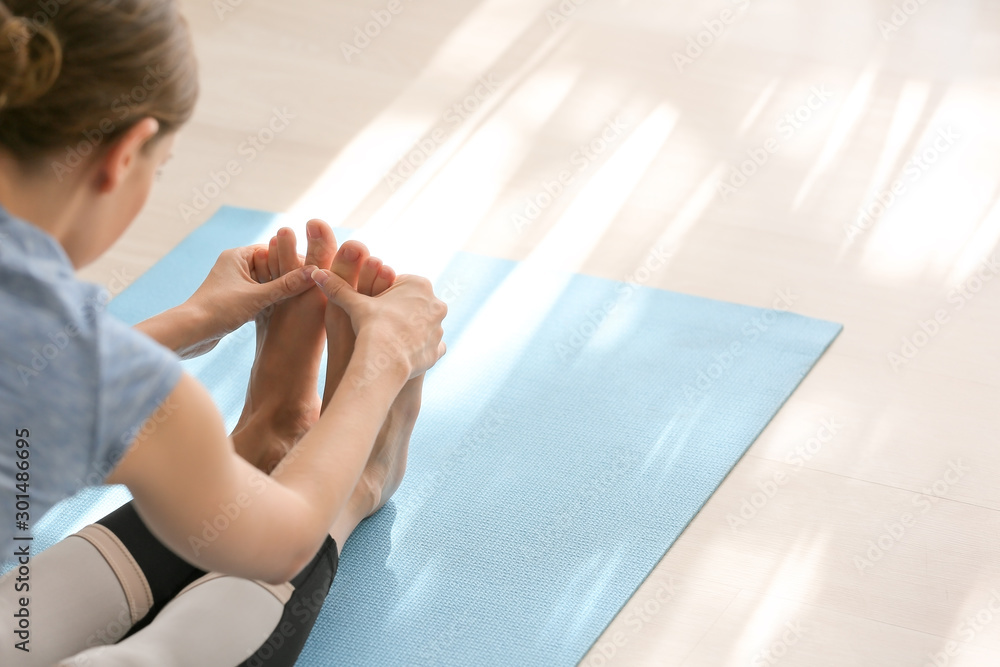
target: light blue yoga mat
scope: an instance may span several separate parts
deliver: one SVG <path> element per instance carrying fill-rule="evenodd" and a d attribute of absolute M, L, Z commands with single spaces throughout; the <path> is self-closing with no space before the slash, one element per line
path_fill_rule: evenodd
<path fill-rule="evenodd" d="M 837 324 L 577 275 L 550 274 L 522 264 L 459 252 L 436 285 L 451 304 L 445 330 L 450 353 L 427 377 L 423 410 L 412 439 L 409 468 L 402 487 L 382 512 L 361 525 L 345 548 L 332 591 L 298 665 L 306 666 L 469 665 L 572 666 L 582 657 L 840 332 Z M 223 249 L 259 241 L 274 224 L 273 214 L 226 207 L 111 303 L 113 313 L 132 323 L 181 302 L 195 289 Z M 240 413 L 254 348 L 253 326 L 246 326 L 204 358 L 185 363 L 212 391 L 231 427 Z M 120 491 L 88 491 L 51 512 L 38 527 L 38 549 L 113 508 L 128 497 Z"/>

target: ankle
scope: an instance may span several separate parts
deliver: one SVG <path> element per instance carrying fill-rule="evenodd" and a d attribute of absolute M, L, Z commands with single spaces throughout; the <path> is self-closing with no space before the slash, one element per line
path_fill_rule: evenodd
<path fill-rule="evenodd" d="M 373 493 L 373 488 L 366 482 L 362 480 L 350 498 L 347 505 L 340 513 L 331 528 L 329 534 L 336 542 L 341 550 L 347 540 L 361 522 L 376 511 L 379 500 L 378 494 Z"/>
<path fill-rule="evenodd" d="M 253 466 L 267 473 L 267 462 L 272 456 L 272 452 L 278 444 L 280 448 L 279 440 L 268 428 L 266 424 L 258 423 L 251 419 L 238 425 L 233 431 L 230 436 L 237 454 Z"/>
<path fill-rule="evenodd" d="M 372 481 L 367 475 L 363 475 L 359 481 L 349 502 L 351 512 L 359 516 L 360 520 L 366 518 L 374 513 L 378 509 L 381 498 L 381 488 Z"/>
<path fill-rule="evenodd" d="M 262 406 L 252 411 L 243 413 L 231 435 L 235 450 L 238 454 L 257 468 L 269 473 L 277 461 L 297 443 L 310 427 L 310 419 L 299 412 L 293 416 L 289 413 L 283 414 L 280 409 Z"/>
<path fill-rule="evenodd" d="M 248 422 L 265 429 L 274 436 L 284 439 L 290 439 L 296 442 L 309 431 L 319 418 L 319 398 L 317 394 L 314 398 L 299 400 L 291 400 L 283 396 L 274 396 L 258 405 L 250 416 Z"/>

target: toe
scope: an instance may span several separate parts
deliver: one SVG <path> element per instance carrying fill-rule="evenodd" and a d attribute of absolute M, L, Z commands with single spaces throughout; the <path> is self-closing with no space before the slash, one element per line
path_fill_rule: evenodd
<path fill-rule="evenodd" d="M 289 228 L 281 228 L 278 233 L 278 253 L 279 275 L 284 275 L 301 267 L 301 261 L 296 248 L 296 240 L 294 231 Z"/>
<path fill-rule="evenodd" d="M 334 259 L 331 270 L 353 287 L 357 288 L 361 267 L 366 261 L 370 254 L 366 246 L 360 242 L 351 240 L 346 242 L 341 246 Z"/>
<path fill-rule="evenodd" d="M 389 266 L 383 265 L 374 281 L 372 289 L 371 296 L 377 296 L 393 285 L 396 278 L 396 272 Z"/>
<path fill-rule="evenodd" d="M 280 277 L 278 247 L 278 239 L 276 236 L 271 238 L 268 248 L 268 255 L 267 259 L 268 267 L 268 274 L 269 280 L 274 280 Z"/>
<path fill-rule="evenodd" d="M 376 257 L 369 257 L 362 266 L 357 288 L 360 293 L 368 296 L 372 296 L 373 285 L 383 265 L 382 261 Z"/>
<path fill-rule="evenodd" d="M 337 241 L 331 227 L 322 220 L 314 219 L 307 223 L 307 234 L 308 242 L 305 265 L 310 266 L 316 266 L 322 269 L 329 269 L 337 251 Z"/>
<path fill-rule="evenodd" d="M 270 271 L 268 265 L 268 250 L 264 247 L 259 247 L 255 249 L 253 257 L 253 276 L 258 283 L 267 283 L 270 279 Z"/>

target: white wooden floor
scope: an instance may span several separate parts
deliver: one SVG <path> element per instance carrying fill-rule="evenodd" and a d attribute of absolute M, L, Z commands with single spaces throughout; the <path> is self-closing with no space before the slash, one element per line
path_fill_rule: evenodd
<path fill-rule="evenodd" d="M 987 262 L 1000 251 L 1000 5 L 992 0 L 898 0 L 894 24 L 892 0 L 567 0 L 546 5 L 534 0 L 357 0 L 353 2 L 217 0 L 184 3 L 196 36 L 205 92 L 143 217 L 107 257 L 84 273 L 98 282 L 139 275 L 223 203 L 323 217 L 335 225 L 359 227 L 375 251 L 404 271 L 432 272 L 454 248 L 518 259 L 550 254 L 552 261 L 598 276 L 622 279 L 659 247 L 673 257 L 648 285 L 765 307 L 786 293 L 796 312 L 845 323 L 845 332 L 585 659 L 584 666 L 615 665 L 1000 665 L 1000 358 L 1000 268 Z M 565 169 L 575 176 L 559 196 L 527 209 Z M 370 42 L 345 56 L 344 49 L 373 18 L 373 10 L 387 25 L 369 24 Z M 232 159 L 242 172 L 222 189 L 210 184 Z M 888 192 L 895 200 L 870 220 L 858 216 Z M 745 180 L 732 172 L 755 154 L 763 166 L 747 163 Z M 258 135 L 261 151 L 244 142 Z M 720 193 L 720 182 L 741 186 Z"/>

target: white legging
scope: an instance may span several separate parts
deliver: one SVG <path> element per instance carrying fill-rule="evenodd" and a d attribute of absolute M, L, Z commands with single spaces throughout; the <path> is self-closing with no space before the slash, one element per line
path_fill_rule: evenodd
<path fill-rule="evenodd" d="M 33 558 L 30 567 L 30 636 L 28 652 L 17 649 L 8 629 L 0 646 L 0 664 L 9 667 L 54 665 L 80 667 L 129 666 L 225 667 L 256 663 L 251 659 L 258 650 L 266 657 L 264 646 L 278 625 L 294 589 L 291 583 L 280 586 L 215 574 L 204 575 L 177 595 L 146 628 L 118 642 L 148 611 L 153 602 L 145 577 L 122 544 L 101 526 L 90 526 L 79 534 L 71 536 Z M 0 578 L 0 618 L 11 620 L 24 593 L 15 592 L 16 569 Z M 314 593 L 325 595 L 329 582 Z"/>
<path fill-rule="evenodd" d="M 281 618 L 286 600 L 281 600 L 270 590 L 254 581 L 226 576 L 212 578 L 207 581 L 199 580 L 168 604 L 150 625 L 139 632 L 116 644 L 90 648 L 57 664 L 61 667 L 165 667 L 236 666 L 249 658 L 266 642 Z"/>

